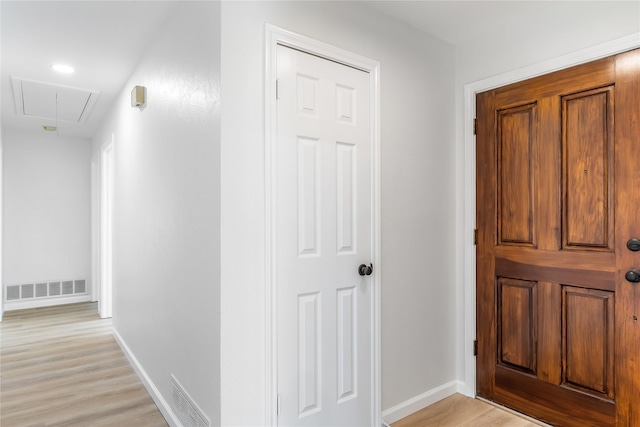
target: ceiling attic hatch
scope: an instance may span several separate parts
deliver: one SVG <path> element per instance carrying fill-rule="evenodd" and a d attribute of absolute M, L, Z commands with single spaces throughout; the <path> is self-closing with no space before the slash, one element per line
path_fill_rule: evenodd
<path fill-rule="evenodd" d="M 12 77 L 12 82 L 17 115 L 49 119 L 68 122 L 81 123 L 87 119 L 99 96 L 99 92 L 91 90 L 53 84 Z"/>

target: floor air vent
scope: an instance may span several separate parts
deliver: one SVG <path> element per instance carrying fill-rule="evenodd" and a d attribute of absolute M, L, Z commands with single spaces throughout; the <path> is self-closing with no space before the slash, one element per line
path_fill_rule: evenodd
<path fill-rule="evenodd" d="M 210 423 L 209 420 L 186 392 L 174 376 L 171 374 L 173 408 L 176 414 L 184 427 L 210 427 Z"/>
<path fill-rule="evenodd" d="M 36 299 L 66 296 L 82 295 L 86 294 L 86 280 L 71 280 L 67 281 L 45 282 L 7 286 L 4 294 L 6 302 L 25 300 L 32 300 Z"/>

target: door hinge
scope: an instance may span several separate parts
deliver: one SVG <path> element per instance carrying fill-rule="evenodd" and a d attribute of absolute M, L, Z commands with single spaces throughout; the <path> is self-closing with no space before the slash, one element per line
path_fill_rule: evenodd
<path fill-rule="evenodd" d="M 473 232 L 473 244 L 476 245 L 478 244 L 478 230 L 476 227 Z"/>
<path fill-rule="evenodd" d="M 476 135 L 477 133 L 477 120 L 475 117 L 473 120 L 473 134 Z"/>
<path fill-rule="evenodd" d="M 278 417 L 280 414 L 280 395 L 278 392 L 277 397 L 277 401 L 276 406 L 277 404 L 276 413 Z"/>
<path fill-rule="evenodd" d="M 478 341 L 476 340 L 474 340 L 473 345 L 473 355 L 476 356 L 478 355 Z"/>
<path fill-rule="evenodd" d="M 276 100 L 280 99 L 279 92 L 279 81 L 277 78 L 275 84 Z"/>

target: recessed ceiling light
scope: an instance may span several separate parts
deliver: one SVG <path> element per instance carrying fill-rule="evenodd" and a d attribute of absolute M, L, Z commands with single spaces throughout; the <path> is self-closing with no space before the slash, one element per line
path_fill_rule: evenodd
<path fill-rule="evenodd" d="M 66 74 L 69 74 L 74 73 L 74 69 L 71 66 L 63 64 L 54 64 L 52 67 L 55 71 Z"/>

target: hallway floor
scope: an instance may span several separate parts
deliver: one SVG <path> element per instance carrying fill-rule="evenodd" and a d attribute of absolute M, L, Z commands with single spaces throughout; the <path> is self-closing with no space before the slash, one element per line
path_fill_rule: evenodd
<path fill-rule="evenodd" d="M 499 407 L 480 400 L 467 397 L 460 394 L 455 394 L 392 424 L 392 427 L 515 427 L 538 427 L 546 425 L 522 417 Z"/>
<path fill-rule="evenodd" d="M 0 326 L 0 423 L 3 427 L 100 426 L 120 426 L 153 427 L 168 426 L 163 417 L 137 376 L 112 335 L 111 319 L 100 319 L 97 313 L 97 303 L 82 303 L 70 305 L 6 312 Z"/>

